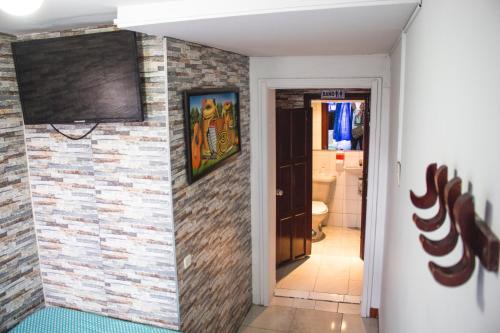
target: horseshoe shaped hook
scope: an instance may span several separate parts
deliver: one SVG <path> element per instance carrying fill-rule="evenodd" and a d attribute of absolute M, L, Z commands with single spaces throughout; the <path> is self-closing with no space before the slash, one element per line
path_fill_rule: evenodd
<path fill-rule="evenodd" d="M 413 205 L 418 208 L 422 209 L 426 209 L 432 207 L 435 203 L 437 199 L 437 191 L 435 186 L 434 179 L 437 169 L 437 163 L 432 163 L 427 167 L 426 172 L 426 193 L 422 196 L 417 196 L 414 192 L 410 190 L 410 198 Z"/>
<path fill-rule="evenodd" d="M 451 252 L 456 246 L 458 239 L 458 233 L 455 226 L 456 222 L 453 214 L 450 214 L 450 229 L 448 234 L 441 240 L 432 240 L 421 234 L 419 238 L 424 250 L 428 253 L 435 256 L 442 256 Z M 448 211 L 452 212 L 455 203 L 457 199 L 461 194 L 461 186 L 462 182 L 459 177 L 456 177 L 446 184 L 444 191 L 444 198 Z"/>
<path fill-rule="evenodd" d="M 471 246 L 474 235 L 475 212 L 474 207 L 473 198 L 470 194 L 466 193 L 459 196 L 454 205 L 453 209 L 453 213 L 457 229 L 461 237 L 463 245 L 463 254 L 460 260 L 455 265 L 447 267 L 441 266 L 433 262 L 429 262 L 429 267 L 434 278 L 440 283 L 446 286 L 458 286 L 464 284 L 471 276 L 475 267 L 475 256 Z"/>
<path fill-rule="evenodd" d="M 434 186 L 437 191 L 437 195 L 439 200 L 439 209 L 436 215 L 433 217 L 426 219 L 420 217 L 416 214 L 413 214 L 413 220 L 419 229 L 425 231 L 433 231 L 438 229 L 444 223 L 447 213 L 445 205 L 445 200 L 444 195 L 445 187 L 448 181 L 448 170 L 447 166 L 443 165 L 436 171 L 434 178 Z"/>

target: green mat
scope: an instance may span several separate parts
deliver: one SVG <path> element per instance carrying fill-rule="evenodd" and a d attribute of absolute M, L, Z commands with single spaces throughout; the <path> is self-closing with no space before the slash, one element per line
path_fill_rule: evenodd
<path fill-rule="evenodd" d="M 174 333 L 176 331 L 125 321 L 79 311 L 56 307 L 50 307 L 38 311 L 29 316 L 10 331 L 8 333 Z"/>

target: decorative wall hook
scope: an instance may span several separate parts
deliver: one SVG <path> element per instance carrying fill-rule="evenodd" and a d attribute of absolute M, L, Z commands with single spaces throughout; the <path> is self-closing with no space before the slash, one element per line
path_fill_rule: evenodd
<path fill-rule="evenodd" d="M 423 196 L 419 196 L 415 195 L 413 191 L 410 190 L 410 198 L 414 206 L 418 208 L 425 209 L 432 207 L 435 203 L 437 199 L 437 191 L 435 186 L 434 177 L 437 170 L 437 164 L 433 163 L 428 166 L 426 172 L 426 192 Z"/>
<path fill-rule="evenodd" d="M 433 218 L 423 219 L 414 214 L 413 219 L 418 228 L 424 231 L 432 231 L 437 229 L 443 224 L 447 210 L 450 217 L 450 230 L 444 238 L 439 240 L 432 240 L 421 234 L 419 238 L 425 251 L 433 256 L 442 256 L 448 254 L 455 248 L 459 235 L 462 241 L 463 253 L 461 258 L 456 264 L 447 267 L 438 265 L 434 262 L 429 262 L 429 268 L 436 281 L 446 286 L 458 286 L 467 282 L 472 275 L 475 268 L 475 255 L 479 258 L 482 265 L 489 271 L 498 272 L 500 242 L 485 222 L 480 219 L 475 213 L 473 196 L 469 193 L 461 194 L 461 179 L 457 177 L 447 182 L 447 166 L 442 166 L 437 170 L 437 165 L 433 163 L 427 167 L 426 176 L 427 193 L 419 198 L 410 190 L 410 197 L 413 204 L 418 208 L 431 208 L 439 198 L 439 211 Z"/>
<path fill-rule="evenodd" d="M 463 253 L 461 258 L 455 265 L 448 267 L 441 266 L 431 261 L 429 267 L 435 279 L 440 283 L 447 286 L 457 286 L 463 284 L 469 279 L 473 272 L 475 267 L 475 259 L 471 244 L 472 244 L 474 219 L 474 207 L 472 195 L 467 194 L 462 194 L 456 201 L 453 210 L 453 214 L 456 224 L 456 226 L 461 236 L 463 247 Z"/>
<path fill-rule="evenodd" d="M 432 231 L 436 230 L 444 223 L 446 216 L 445 198 L 444 189 L 446 185 L 447 181 L 447 177 L 448 171 L 447 167 L 443 165 L 439 167 L 435 173 L 433 181 L 434 190 L 437 194 L 439 205 L 439 209 L 436 215 L 433 217 L 426 219 L 420 217 L 416 214 L 413 214 L 413 220 L 419 229 L 426 231 Z M 434 202 L 436 201 L 434 198 Z"/>
<path fill-rule="evenodd" d="M 432 240 L 421 234 L 419 237 L 421 243 L 426 252 L 435 256 L 442 256 L 451 252 L 455 247 L 458 240 L 458 233 L 456 229 L 454 215 L 450 213 L 450 229 L 447 235 L 442 240 Z M 460 178 L 456 177 L 446 184 L 444 191 L 444 198 L 448 211 L 452 212 L 455 202 L 461 193 L 461 186 L 462 182 Z"/>

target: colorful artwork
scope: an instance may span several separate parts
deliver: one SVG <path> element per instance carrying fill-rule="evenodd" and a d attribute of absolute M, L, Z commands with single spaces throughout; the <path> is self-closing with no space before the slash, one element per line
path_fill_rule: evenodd
<path fill-rule="evenodd" d="M 188 172 L 188 182 L 191 183 L 218 167 L 224 160 L 237 153 L 241 150 L 240 141 L 239 116 L 239 95 L 238 90 L 201 90 L 199 91 L 187 91 L 184 96 L 185 106 L 185 123 L 187 144 Z"/>

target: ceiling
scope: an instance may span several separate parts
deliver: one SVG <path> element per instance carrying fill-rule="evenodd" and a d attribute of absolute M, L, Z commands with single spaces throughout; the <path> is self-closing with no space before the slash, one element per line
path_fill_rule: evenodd
<path fill-rule="evenodd" d="M 45 0 L 39 10 L 33 14 L 23 17 L 11 16 L 0 10 L 0 33 L 17 34 L 29 32 L 52 30 L 66 28 L 80 27 L 89 24 L 95 24 L 106 23 L 111 24 L 116 17 L 117 9 L 120 6 L 140 3 L 140 1 L 134 0 Z"/>
<path fill-rule="evenodd" d="M 366 54 L 387 53 L 395 42 L 415 7 L 414 3 L 400 5 L 325 9 L 239 16 L 189 21 L 172 22 L 128 27 L 135 30 L 152 34 L 162 35 L 190 41 L 252 56 L 294 56 L 348 54 Z"/>
<path fill-rule="evenodd" d="M 40 10 L 27 17 L 14 17 L 0 11 L 0 32 L 14 34 L 79 27 L 91 24 L 112 24 L 113 20 L 121 28 L 162 36 L 173 37 L 219 48 L 251 56 L 289 56 L 388 53 L 417 4 L 418 0 L 264 0 L 231 1 L 213 0 L 209 2 L 194 0 L 174 0 L 145 4 L 140 0 L 45 0 Z"/>

